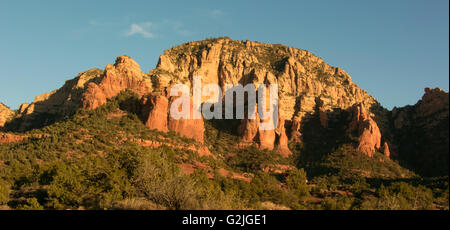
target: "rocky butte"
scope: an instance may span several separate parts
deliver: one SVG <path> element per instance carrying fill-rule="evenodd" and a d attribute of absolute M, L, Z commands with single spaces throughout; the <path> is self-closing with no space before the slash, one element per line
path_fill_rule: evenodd
<path fill-rule="evenodd" d="M 204 119 L 187 119 L 175 120 L 171 118 L 169 108 L 175 97 L 169 96 L 170 89 L 174 84 L 181 83 L 191 86 L 194 76 L 201 76 L 201 85 L 218 84 L 225 93 L 225 84 L 278 84 L 279 112 L 279 121 L 275 130 L 260 130 L 258 119 L 254 120 L 243 119 L 235 129 L 241 137 L 241 142 L 235 144 L 244 147 L 255 144 L 262 149 L 274 150 L 285 157 L 291 154 L 287 143 L 303 141 L 304 124 L 312 119 L 317 119 L 324 130 L 332 129 L 329 124 L 337 121 L 343 124 L 345 128 L 341 135 L 352 135 L 355 141 L 355 149 L 371 157 L 376 150 L 390 156 L 405 152 L 397 146 L 401 143 L 410 146 L 396 136 L 402 128 L 411 125 L 419 125 L 429 132 L 433 130 L 433 122 L 416 123 L 422 118 L 435 114 L 439 120 L 448 119 L 448 93 L 437 90 L 427 89 L 423 99 L 416 106 L 388 111 L 381 106 L 374 97 L 358 87 L 344 70 L 329 65 L 320 58 L 308 51 L 277 44 L 267 44 L 250 41 L 235 41 L 228 38 L 219 38 L 186 43 L 167 50 L 160 56 L 157 66 L 147 73 L 143 72 L 138 64 L 128 56 L 118 56 L 114 65 L 107 65 L 104 70 L 91 69 L 66 82 L 62 88 L 39 96 L 31 103 L 21 105 L 14 119 L 5 125 L 5 121 L 14 113 L 0 104 L 0 125 L 11 130 L 27 130 L 35 126 L 37 120 L 41 125 L 50 122 L 49 117 L 60 117 L 71 114 L 79 108 L 94 109 L 102 105 L 125 89 L 131 90 L 140 97 L 139 105 L 135 106 L 147 127 L 164 132 L 174 131 L 181 135 L 203 143 L 204 139 Z M 202 103 L 209 98 L 203 97 Z"/>

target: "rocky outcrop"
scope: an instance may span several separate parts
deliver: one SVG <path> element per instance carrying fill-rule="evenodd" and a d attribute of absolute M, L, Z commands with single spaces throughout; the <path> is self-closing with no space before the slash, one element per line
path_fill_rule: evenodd
<path fill-rule="evenodd" d="M 400 162 L 417 172 L 423 175 L 430 176 L 435 176 L 448 175 L 449 145 L 449 135 L 448 131 L 449 123 L 449 94 L 441 89 L 437 88 L 433 89 L 429 88 L 425 88 L 425 92 L 422 98 L 415 105 L 398 108 L 394 108 L 391 113 L 391 118 L 395 139 L 395 145 L 398 146 L 398 158 Z"/>
<path fill-rule="evenodd" d="M 285 120 L 282 118 L 279 119 L 279 120 L 277 129 L 275 131 L 277 138 L 276 144 L 277 148 L 277 152 L 284 157 L 287 157 L 293 153 L 289 150 L 288 143 L 288 137 L 286 133 L 285 124 Z"/>
<path fill-rule="evenodd" d="M 259 131 L 257 120 L 243 120 L 237 131 L 242 137 L 244 145 L 255 142 L 262 148 L 272 149 L 277 146 L 283 146 L 282 152 L 288 153 L 287 142 L 287 136 L 293 141 L 302 141 L 302 123 L 313 116 L 319 116 L 322 126 L 327 128 L 329 119 L 328 114 L 336 109 L 345 110 L 357 103 L 366 110 L 375 107 L 381 107 L 375 99 L 355 84 L 347 73 L 341 69 L 329 65 L 318 57 L 307 51 L 279 45 L 272 45 L 249 41 L 236 41 L 226 38 L 219 38 L 202 41 L 190 42 L 167 50 L 160 57 L 157 67 L 149 73 L 154 81 L 154 87 L 165 91 L 171 84 L 182 83 L 192 85 L 192 76 L 201 76 L 202 85 L 211 84 L 218 84 L 224 92 L 226 84 L 278 84 L 279 96 L 279 104 L 283 105 L 280 109 L 279 114 L 288 125 L 289 129 L 282 131 Z M 372 134 L 361 133 L 363 139 L 361 147 L 366 152 L 372 151 L 372 147 L 366 147 L 367 140 Z M 202 98 L 202 102 L 207 99 Z"/>
<path fill-rule="evenodd" d="M 72 113 L 77 109 L 78 109 L 84 92 L 87 85 L 92 82 L 99 82 L 102 77 L 103 71 L 96 69 L 92 69 L 81 73 L 75 78 L 67 81 L 62 88 L 53 91 L 49 93 L 45 93 L 35 98 L 33 102 L 29 103 L 25 103 L 19 106 L 18 117 L 31 118 L 40 114 L 51 114 L 53 115 L 58 114 L 62 116 L 68 115 Z"/>
<path fill-rule="evenodd" d="M 2 103 L 0 103 L 0 130 L 2 129 L 6 122 L 10 120 L 14 114 L 14 111 L 10 110 L 9 107 L 8 107 Z"/>
<path fill-rule="evenodd" d="M 324 110 L 336 108 L 346 109 L 357 103 L 361 103 L 367 108 L 373 104 L 377 104 L 376 100 L 354 83 L 346 72 L 341 69 L 328 65 L 321 59 L 307 51 L 279 45 L 273 45 L 247 41 L 236 41 L 226 38 L 220 38 L 194 42 L 190 42 L 165 51 L 160 57 L 157 67 L 149 73 L 155 77 L 155 86 L 162 88 L 167 87 L 170 83 L 177 82 L 190 84 L 193 76 L 202 76 L 202 85 L 212 83 L 220 85 L 224 90 L 226 84 L 236 84 L 240 83 L 244 85 L 250 83 L 259 84 L 263 83 L 270 84 L 278 84 L 280 104 L 286 105 L 280 110 L 280 115 L 290 121 L 295 117 L 301 118 L 315 113 L 315 109 L 317 102 L 316 98 L 321 98 Z"/>
<path fill-rule="evenodd" d="M 72 114 L 79 108 L 90 109 L 94 109 L 104 104 L 108 99 L 118 95 L 123 90 L 128 89 L 140 95 L 151 93 L 152 85 L 150 78 L 147 74 L 141 72 L 139 65 L 133 60 L 126 56 L 118 56 L 114 65 L 107 64 L 105 70 L 93 69 L 81 73 L 73 79 L 68 81 L 59 89 L 36 97 L 33 102 L 20 105 L 16 118 L 21 119 L 20 126 L 16 129 L 24 130 L 41 121 L 36 119 L 43 116 L 48 118 L 54 116 L 62 117 Z"/>
<path fill-rule="evenodd" d="M 383 147 L 383 152 L 382 150 L 383 154 L 387 157 L 390 157 L 390 151 L 389 146 L 387 142 L 384 142 Z"/>
<path fill-rule="evenodd" d="M 425 88 L 425 92 L 422 98 L 415 106 L 415 117 L 418 118 L 422 117 L 427 117 L 431 115 L 437 115 L 439 116 L 434 118 L 438 119 L 442 119 L 448 117 L 449 110 L 449 94 L 443 90 L 439 88 L 432 89 L 430 88 Z"/>
<path fill-rule="evenodd" d="M 0 133 L 0 143 L 13 143 L 20 142 L 26 139 L 28 137 L 22 136 L 21 136 L 5 133 Z"/>
<path fill-rule="evenodd" d="M 356 134 L 358 138 L 358 143 L 357 150 L 368 155 L 369 156 L 373 156 L 373 153 L 378 149 L 380 149 L 381 143 L 381 133 L 378 127 L 376 122 L 370 117 L 364 107 L 360 104 L 358 104 L 349 109 L 350 117 L 350 121 L 347 132 L 350 134 Z"/>
<path fill-rule="evenodd" d="M 141 101 L 142 105 L 142 116 L 147 127 L 151 129 L 155 129 L 162 132 L 173 131 L 184 137 L 191 138 L 203 144 L 204 138 L 204 124 L 203 119 L 187 119 L 179 118 L 181 119 L 175 119 L 170 115 L 170 111 L 169 107 L 175 98 L 168 98 L 162 95 L 161 95 L 155 93 L 144 96 Z M 191 118 L 192 116 L 193 104 L 191 100 L 190 106 L 191 112 Z"/>
<path fill-rule="evenodd" d="M 145 125 L 151 129 L 155 129 L 159 131 L 166 132 L 168 131 L 168 121 L 169 107 L 169 103 L 168 99 L 164 96 L 159 95 L 155 94 L 152 94 L 145 96 L 141 99 L 142 109 L 142 117 L 144 117 Z"/>
<path fill-rule="evenodd" d="M 204 131 L 205 131 L 203 118 L 197 119 L 193 119 L 193 104 L 191 99 L 190 104 L 190 118 L 192 119 L 186 119 L 182 118 L 178 119 L 174 119 L 169 112 L 168 123 L 168 129 L 172 131 L 174 131 L 182 136 L 194 139 L 199 142 L 202 143 L 204 142 Z M 172 100 L 170 101 L 173 101 L 173 97 Z"/>
<path fill-rule="evenodd" d="M 358 87 L 344 70 L 329 65 L 320 58 L 307 51 L 279 45 L 272 45 L 249 41 L 234 41 L 228 38 L 219 38 L 187 43 L 167 50 L 160 57 L 157 67 L 147 74 L 142 72 L 139 65 L 126 55 L 118 57 L 114 65 L 108 64 L 104 70 L 93 69 L 79 74 L 75 79 L 68 81 L 61 89 L 39 96 L 31 104 L 23 104 L 19 109 L 19 118 L 24 118 L 23 127 L 27 126 L 27 119 L 38 114 L 57 114 L 62 116 L 72 113 L 78 108 L 91 109 L 97 108 L 127 88 L 142 97 L 141 103 L 143 107 L 142 113 L 144 121 L 149 128 L 159 130 L 163 132 L 174 131 L 185 137 L 193 138 L 202 143 L 204 127 L 203 119 L 172 119 L 169 113 L 170 102 L 175 99 L 167 96 L 168 89 L 174 84 L 181 83 L 191 86 L 194 76 L 200 76 L 202 85 L 211 84 L 218 84 L 224 93 L 227 84 L 255 84 L 278 84 L 278 95 L 280 107 L 279 111 L 280 125 L 274 130 L 259 130 L 259 120 L 243 120 L 239 130 L 243 142 L 256 143 L 263 149 L 276 149 L 283 155 L 289 155 L 288 141 L 302 141 L 302 124 L 313 116 L 319 116 L 322 127 L 327 128 L 332 111 L 347 110 L 356 104 L 366 112 L 380 106 L 376 100 L 365 91 Z M 376 123 L 367 112 L 368 117 L 356 122 L 360 144 L 358 149 L 368 154 L 379 147 L 379 131 Z M 201 102 L 205 102 L 206 97 L 202 97 Z M 157 96 L 156 92 L 164 92 Z"/>
<path fill-rule="evenodd" d="M 242 142 L 239 146 L 245 147 L 251 145 L 254 141 L 258 144 L 260 149 L 266 149 L 271 150 L 275 149 L 282 156 L 286 157 L 292 154 L 288 147 L 288 138 L 286 133 L 285 124 L 285 120 L 281 116 L 278 120 L 276 129 L 272 130 L 264 130 L 260 129 L 260 122 L 265 122 L 260 120 L 258 113 L 256 113 L 255 119 L 249 119 L 247 118 L 242 120 L 238 128 L 238 133 L 242 138 Z"/>
<path fill-rule="evenodd" d="M 296 142 L 300 142 L 302 141 L 301 128 L 301 121 L 298 117 L 294 117 L 291 122 L 290 135 L 290 139 Z"/>
<path fill-rule="evenodd" d="M 142 73 L 139 65 L 132 59 L 126 56 L 118 56 L 114 65 L 107 64 L 103 76 L 99 82 L 100 83 L 93 82 L 87 83 L 86 90 L 83 94 L 81 102 L 81 107 L 87 109 L 94 109 L 106 103 L 108 99 L 117 96 L 122 91 L 126 89 L 130 90 L 141 96 L 146 94 L 152 92 L 152 84 L 150 79 L 146 74 Z"/>
<path fill-rule="evenodd" d="M 258 114 L 254 119 L 243 119 L 240 124 L 238 128 L 238 134 L 242 137 L 242 141 L 244 142 L 248 142 L 253 143 L 251 142 L 257 141 L 257 139 L 259 131 L 259 124 L 260 122 Z"/>

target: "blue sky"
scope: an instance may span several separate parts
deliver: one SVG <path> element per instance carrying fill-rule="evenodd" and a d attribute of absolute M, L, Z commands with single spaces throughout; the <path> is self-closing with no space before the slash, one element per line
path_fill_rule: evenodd
<path fill-rule="evenodd" d="M 449 77 L 449 0 L 399 0 L 387 1 L 341 0 L 296 1 L 292 0 L 265 1 L 259 0 L 237 1 L 113 1 L 46 1 L 17 1 L 0 0 L 0 101 L 15 109 L 22 103 L 32 101 L 35 96 L 61 87 L 65 81 L 90 68 L 104 68 L 107 63 L 114 63 L 115 57 L 125 54 L 135 59 L 145 73 L 156 66 L 159 55 L 165 50 L 188 41 L 204 39 L 210 37 L 227 36 L 236 40 L 251 40 L 268 43 L 280 43 L 294 47 L 309 50 L 333 66 L 341 67 L 351 75 L 354 82 L 374 96 L 386 108 L 416 103 L 422 95 L 424 87 L 439 87 L 448 91 Z"/>

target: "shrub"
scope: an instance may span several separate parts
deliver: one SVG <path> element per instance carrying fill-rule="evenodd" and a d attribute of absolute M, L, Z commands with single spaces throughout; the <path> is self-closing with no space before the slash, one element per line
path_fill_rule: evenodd
<path fill-rule="evenodd" d="M 0 180 L 0 205 L 2 205 L 7 204 L 9 200 L 10 188 L 9 184 L 2 180 Z"/>
<path fill-rule="evenodd" d="M 42 205 L 39 203 L 37 199 L 33 197 L 34 198 L 27 198 L 26 203 L 24 204 L 19 205 L 17 208 L 19 210 L 42 210 L 44 209 Z"/>
<path fill-rule="evenodd" d="M 195 195 L 193 181 L 189 180 L 180 170 L 177 166 L 166 159 L 164 159 L 164 153 L 158 153 L 156 154 L 147 154 L 140 157 L 142 157 L 139 161 L 139 165 L 136 170 L 134 180 L 134 182 L 139 192 L 148 199 L 153 201 L 168 208 L 177 210 L 182 209 L 194 209 L 198 207 L 198 205 L 194 199 Z"/>
<path fill-rule="evenodd" d="M 236 156 L 230 158 L 228 163 L 246 172 L 254 172 L 259 171 L 264 168 L 276 162 L 278 156 L 273 151 L 265 150 L 261 150 L 254 146 L 247 148 L 238 151 Z"/>
<path fill-rule="evenodd" d="M 338 198 L 333 198 L 329 197 L 325 198 L 323 202 L 322 203 L 322 208 L 328 210 L 347 210 L 351 208 L 353 201 L 347 196 L 343 196 Z"/>
<path fill-rule="evenodd" d="M 360 194 L 365 191 L 369 189 L 370 187 L 370 185 L 366 182 L 365 178 L 361 177 L 354 177 L 356 178 L 352 178 L 351 182 L 352 184 L 350 189 L 352 193 L 356 194 Z"/>
<path fill-rule="evenodd" d="M 287 173 L 286 180 L 287 187 L 294 192 L 295 195 L 301 200 L 305 200 L 310 194 L 310 189 L 308 185 L 307 184 L 307 180 L 306 173 L 303 169 L 297 170 L 299 169 L 292 169 Z"/>
<path fill-rule="evenodd" d="M 433 194 L 431 190 L 421 185 L 415 187 L 405 182 L 395 182 L 390 185 L 386 187 L 382 185 L 377 191 L 380 201 L 378 204 L 377 208 L 382 209 L 389 209 L 402 210 L 411 209 L 415 210 L 420 209 L 430 209 L 432 205 L 433 201 Z"/>

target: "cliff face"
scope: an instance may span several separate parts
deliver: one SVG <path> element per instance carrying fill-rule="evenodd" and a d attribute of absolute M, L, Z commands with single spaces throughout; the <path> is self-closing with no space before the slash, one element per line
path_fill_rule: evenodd
<path fill-rule="evenodd" d="M 122 91 L 126 89 L 130 90 L 141 96 L 152 92 L 152 85 L 150 79 L 146 74 L 142 73 L 139 65 L 132 59 L 126 56 L 121 56 L 116 59 L 115 65 L 107 65 L 101 78 L 98 83 L 96 82 L 91 82 L 87 84 L 86 89 L 82 96 L 81 107 L 87 109 L 94 109 L 106 103 L 108 99 L 117 96 Z"/>
<path fill-rule="evenodd" d="M 14 113 L 13 111 L 8 108 L 10 107 L 8 107 L 2 103 L 0 103 L 0 130 L 2 129 L 6 122 L 10 120 L 12 117 Z"/>
<path fill-rule="evenodd" d="M 148 73 L 143 73 L 137 63 L 126 55 L 118 57 L 114 65 L 107 65 L 104 70 L 94 69 L 81 73 L 58 90 L 38 96 L 32 103 L 21 105 L 15 120 L 19 130 L 24 130 L 36 124 L 47 124 L 49 117 L 69 115 L 78 109 L 94 109 L 106 103 L 108 99 L 116 96 L 126 88 L 141 96 L 142 118 L 147 127 L 165 132 L 170 130 L 203 143 L 204 128 L 203 119 L 189 120 L 173 120 L 168 112 L 174 97 L 167 96 L 171 86 L 181 82 L 192 87 L 194 76 L 200 76 L 202 85 L 217 84 L 224 93 L 226 84 L 235 85 L 239 83 L 243 85 L 252 84 L 278 84 L 279 113 L 278 124 L 274 130 L 261 130 L 257 120 L 242 120 L 240 126 L 236 128 L 242 139 L 243 146 L 255 143 L 262 149 L 275 149 L 284 156 L 289 155 L 288 141 L 302 142 L 303 124 L 312 118 L 319 117 L 321 126 L 326 129 L 330 121 L 336 118 L 335 114 L 346 110 L 352 116 L 348 118 L 349 133 L 353 133 L 358 140 L 357 149 L 370 156 L 377 150 L 388 150 L 385 135 L 391 140 L 387 113 L 373 97 L 356 85 L 345 71 L 327 64 L 320 58 L 307 51 L 279 45 L 273 45 L 247 41 L 236 41 L 226 38 L 221 38 L 187 43 L 165 51 L 160 57 L 157 67 Z M 202 97 L 200 102 L 205 102 L 209 97 Z M 41 121 L 43 117 L 48 120 Z"/>
<path fill-rule="evenodd" d="M 153 93 L 149 95 L 145 96 L 141 99 L 142 111 L 142 116 L 147 127 L 151 129 L 155 129 L 162 132 L 173 131 L 185 137 L 194 139 L 199 142 L 203 144 L 204 138 L 204 124 L 203 119 L 184 119 L 182 118 L 177 120 L 172 118 L 169 107 L 174 98 L 172 97 L 167 98 L 166 96 Z M 192 116 L 192 106 L 193 104 L 191 100 L 191 118 Z"/>
<path fill-rule="evenodd" d="M 284 105 L 280 111 L 281 116 L 288 120 L 298 117 L 302 118 L 314 112 L 317 104 L 323 112 L 335 108 L 346 109 L 355 104 L 360 103 L 367 108 L 377 103 L 373 97 L 353 83 L 349 75 L 341 69 L 330 66 L 321 59 L 307 51 L 279 45 L 272 45 L 248 41 L 244 42 L 223 38 L 189 43 L 167 50 L 161 55 L 157 67 L 149 73 L 154 77 L 157 87 L 161 88 L 168 87 L 171 82 L 190 83 L 193 76 L 202 76 L 202 86 L 211 83 L 220 85 L 223 91 L 225 84 L 247 84 L 251 83 L 258 84 L 278 84 L 280 104 Z"/>
<path fill-rule="evenodd" d="M 357 104 L 366 111 L 368 119 L 375 114 L 368 112 L 381 107 L 376 100 L 365 91 L 359 88 L 345 71 L 327 64 L 323 60 L 307 51 L 279 45 L 272 45 L 248 41 L 235 41 L 225 38 L 221 38 L 184 44 L 165 51 L 160 57 L 157 67 L 150 72 L 155 87 L 163 91 L 169 89 L 171 84 L 177 83 L 192 84 L 193 76 L 200 76 L 202 85 L 211 84 L 218 84 L 224 93 L 226 84 L 272 84 L 278 84 L 280 109 L 279 110 L 280 119 L 286 127 L 278 127 L 275 132 L 259 131 L 259 122 L 243 120 L 239 130 L 244 142 L 255 141 L 262 148 L 272 149 L 278 145 L 284 154 L 288 154 L 286 141 L 289 136 L 292 140 L 301 141 L 302 122 L 313 116 L 319 116 L 323 126 L 327 126 L 328 115 L 335 110 L 346 110 Z M 361 133 L 363 139 L 360 150 L 370 156 L 376 149 L 380 148 L 379 140 L 368 143 L 363 140 L 374 139 L 380 139 L 380 131 L 376 133 L 366 132 Z M 378 130 L 377 125 L 372 119 L 368 130 Z"/>
<path fill-rule="evenodd" d="M 394 108 L 391 115 L 392 125 L 396 143 L 398 147 L 398 158 L 409 167 L 424 175 L 430 176 L 443 175 L 448 175 L 449 145 L 449 135 L 448 131 L 449 123 L 449 97 L 448 93 L 438 88 L 432 89 L 426 88 L 422 99 L 412 106 L 407 106 L 400 108 Z"/>

